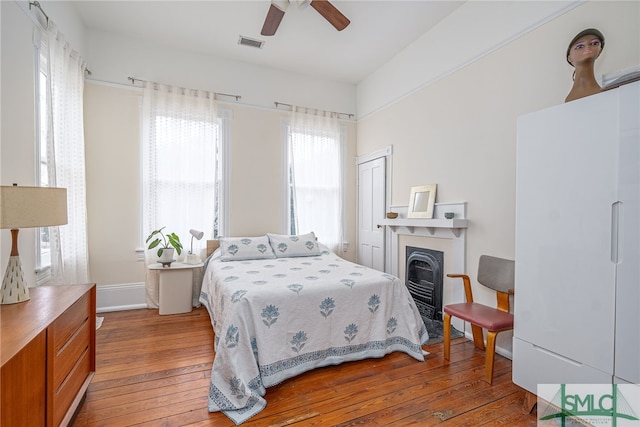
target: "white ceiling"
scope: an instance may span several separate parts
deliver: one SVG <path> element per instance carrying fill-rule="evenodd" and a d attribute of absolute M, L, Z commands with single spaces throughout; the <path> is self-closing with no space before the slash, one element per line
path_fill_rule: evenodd
<path fill-rule="evenodd" d="M 260 65 L 272 68 L 354 84 L 358 83 L 449 15 L 464 2 L 456 1 L 412 0 L 408 1 L 392 0 L 336 0 L 332 2 L 352 23 L 340 33 L 312 7 L 301 9 L 292 1 L 274 37 L 261 36 L 260 31 L 270 5 L 270 0 L 214 0 L 210 1 L 80 1 L 72 2 L 88 29 L 101 30 L 153 41 L 182 49 Z M 239 36 L 266 41 L 262 49 L 238 45 Z"/>

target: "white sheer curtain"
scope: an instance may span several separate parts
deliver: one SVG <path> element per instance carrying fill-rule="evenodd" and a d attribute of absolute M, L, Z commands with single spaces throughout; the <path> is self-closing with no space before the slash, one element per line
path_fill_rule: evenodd
<path fill-rule="evenodd" d="M 81 56 L 71 48 L 53 22 L 49 20 L 48 33 L 48 57 L 50 86 L 47 90 L 49 98 L 49 140 L 47 145 L 49 162 L 49 185 L 67 189 L 68 224 L 60 227 L 51 227 L 51 271 L 53 284 L 63 284 L 86 283 L 89 279 L 87 227 L 86 192 L 83 111 L 84 72 L 86 65 Z"/>
<path fill-rule="evenodd" d="M 308 114 L 304 108 L 294 107 L 291 120 L 289 140 L 289 156 L 293 205 L 295 229 L 298 234 L 314 231 L 319 241 L 325 244 L 337 254 L 343 239 L 343 151 L 340 126 L 336 113 L 324 112 Z"/>
<path fill-rule="evenodd" d="M 194 241 L 193 251 L 202 257 L 206 239 L 212 237 L 215 219 L 216 181 L 216 157 L 218 153 L 219 129 L 214 92 L 186 89 L 149 82 L 144 82 L 142 114 L 143 130 L 142 140 L 143 202 L 143 235 L 145 239 L 154 230 L 164 227 L 167 233 L 174 232 L 179 236 L 185 251 L 189 251 L 191 242 L 190 229 L 205 231 L 205 239 Z M 158 307 L 157 275 L 147 270 L 146 296 L 148 308 Z M 156 250 L 146 252 L 146 263 L 157 262 Z M 196 306 L 199 294 L 194 283 L 193 301 Z"/>

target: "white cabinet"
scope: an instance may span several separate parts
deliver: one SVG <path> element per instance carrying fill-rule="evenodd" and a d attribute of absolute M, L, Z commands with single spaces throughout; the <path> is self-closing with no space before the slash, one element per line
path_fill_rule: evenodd
<path fill-rule="evenodd" d="M 640 197 L 640 132 L 640 81 L 616 89 L 522 116 L 518 120 L 516 191 L 516 287 L 514 308 L 515 318 L 513 357 L 513 381 L 534 394 L 538 384 L 614 382 L 614 375 L 627 382 L 640 383 L 640 273 L 640 241 L 638 201 Z"/>

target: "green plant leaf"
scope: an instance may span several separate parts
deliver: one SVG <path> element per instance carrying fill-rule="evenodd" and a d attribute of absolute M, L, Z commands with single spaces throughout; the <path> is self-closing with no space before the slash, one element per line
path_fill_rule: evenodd
<path fill-rule="evenodd" d="M 157 230 L 152 231 L 151 233 L 146 240 L 146 242 L 149 242 L 155 235 L 160 234 L 162 235 L 162 230 L 166 227 L 163 227 Z"/>
<path fill-rule="evenodd" d="M 168 235 L 168 237 L 170 245 L 174 247 L 178 254 L 179 256 L 181 253 L 182 249 L 182 245 L 177 234 L 173 233 L 172 233 Z"/>
<path fill-rule="evenodd" d="M 150 245 L 149 243 L 148 249 L 153 249 L 159 245 L 160 241 L 160 239 L 156 238 Z"/>
<path fill-rule="evenodd" d="M 153 232 L 148 236 L 148 238 L 146 239 L 146 243 L 147 243 L 156 235 L 158 231 L 157 230 Z"/>

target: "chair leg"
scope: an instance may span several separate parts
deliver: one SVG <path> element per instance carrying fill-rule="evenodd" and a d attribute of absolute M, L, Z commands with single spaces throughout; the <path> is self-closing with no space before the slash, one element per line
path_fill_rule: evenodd
<path fill-rule="evenodd" d="M 490 384 L 492 384 L 494 366 L 495 352 L 495 343 L 498 332 L 488 331 L 487 336 L 486 354 L 485 369 L 485 381 Z"/>
<path fill-rule="evenodd" d="M 450 360 L 450 353 L 451 321 L 451 317 L 448 313 L 444 313 L 443 325 L 444 343 L 444 356 L 445 360 Z"/>
<path fill-rule="evenodd" d="M 482 328 L 476 325 L 472 324 L 471 326 L 474 343 L 475 346 L 483 351 L 485 348 Z"/>

